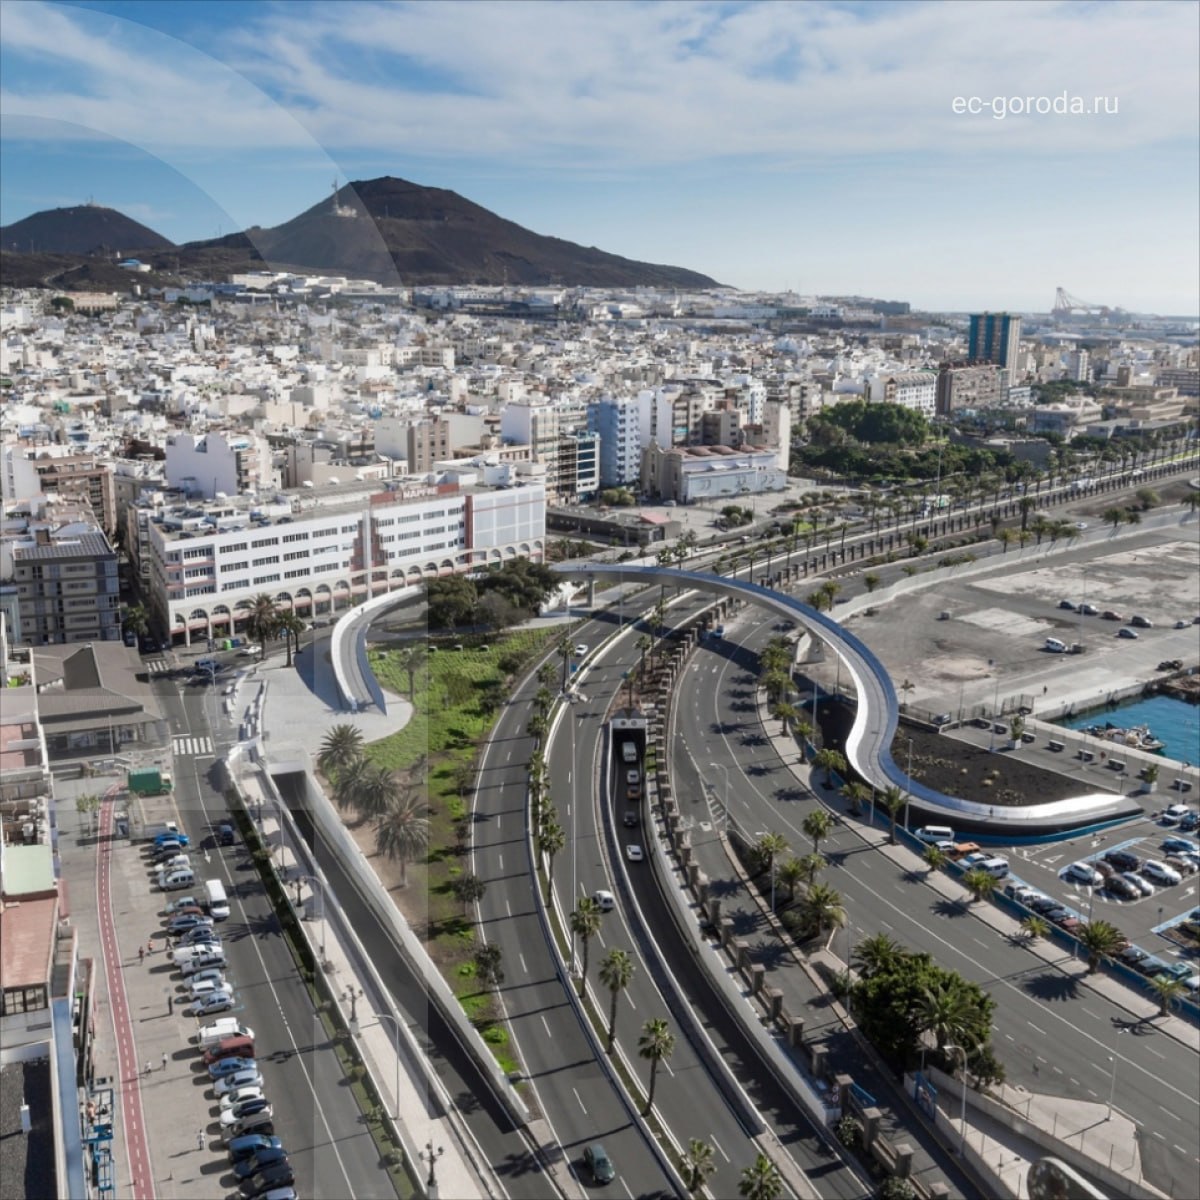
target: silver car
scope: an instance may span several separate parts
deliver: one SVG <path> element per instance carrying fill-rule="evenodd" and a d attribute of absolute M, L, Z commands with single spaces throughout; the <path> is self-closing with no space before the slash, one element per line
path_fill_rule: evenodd
<path fill-rule="evenodd" d="M 1143 897 L 1153 896 L 1156 890 L 1152 884 L 1141 875 L 1136 872 L 1122 872 L 1121 877 L 1136 888 Z"/>

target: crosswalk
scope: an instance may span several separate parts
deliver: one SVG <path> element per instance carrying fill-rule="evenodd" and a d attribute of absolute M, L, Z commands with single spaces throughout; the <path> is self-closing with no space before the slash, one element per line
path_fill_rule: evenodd
<path fill-rule="evenodd" d="M 214 752 L 211 737 L 197 736 L 173 736 L 172 741 L 172 749 L 174 754 L 182 756 L 199 757 L 210 755 Z"/>
<path fill-rule="evenodd" d="M 144 665 L 149 674 L 160 674 L 168 672 L 173 669 L 173 664 L 167 659 L 145 660 Z"/>

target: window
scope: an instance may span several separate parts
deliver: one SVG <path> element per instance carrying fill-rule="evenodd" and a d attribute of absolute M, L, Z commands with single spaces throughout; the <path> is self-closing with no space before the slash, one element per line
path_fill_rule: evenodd
<path fill-rule="evenodd" d="M 279 563 L 280 559 L 278 555 L 266 556 L 252 560 L 252 566 L 257 567 Z"/>
<path fill-rule="evenodd" d="M 214 585 L 207 585 L 207 586 L 188 588 L 185 593 L 186 597 L 214 594 L 216 590 Z"/>
<path fill-rule="evenodd" d="M 248 549 L 248 543 L 241 543 L 239 544 L 235 544 L 224 547 L 221 552 L 225 554 L 229 554 L 243 552 Z"/>
<path fill-rule="evenodd" d="M 237 561 L 239 562 L 221 563 L 222 572 L 227 573 L 246 569 L 249 565 L 248 560 Z"/>
<path fill-rule="evenodd" d="M 293 543 L 299 541 L 304 541 L 308 540 L 310 536 L 308 532 L 299 532 L 285 535 L 281 538 L 284 543 Z"/>
<path fill-rule="evenodd" d="M 283 562 L 309 558 L 310 552 L 306 549 L 288 552 L 283 555 Z"/>
<path fill-rule="evenodd" d="M 283 577 L 286 579 L 298 578 L 307 576 L 311 573 L 308 568 L 302 568 L 300 569 L 291 570 L 283 572 Z"/>
<path fill-rule="evenodd" d="M 264 546 L 274 546 L 279 544 L 278 537 L 269 537 L 267 538 L 261 538 L 251 541 L 250 546 L 254 548 L 258 548 Z"/>
<path fill-rule="evenodd" d="M 212 557 L 213 553 L 212 546 L 192 548 L 183 552 L 183 560 L 191 560 Z"/>
<path fill-rule="evenodd" d="M 205 578 L 211 574 L 211 569 L 206 567 L 200 567 L 198 568 L 191 568 L 184 571 L 184 579 L 190 579 Z"/>
<path fill-rule="evenodd" d="M 254 585 L 257 586 L 268 583 L 279 581 L 280 575 L 277 573 L 255 578 Z"/>
<path fill-rule="evenodd" d="M 35 985 L 37 986 L 8 988 L 3 991 L 2 1012 L 5 1016 L 19 1013 L 32 1012 L 49 1008 L 46 985 Z"/>

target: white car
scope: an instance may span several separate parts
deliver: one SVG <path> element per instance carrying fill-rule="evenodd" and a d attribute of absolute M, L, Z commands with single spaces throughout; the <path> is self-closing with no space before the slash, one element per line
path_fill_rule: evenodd
<path fill-rule="evenodd" d="M 574 653 L 576 657 L 581 658 L 585 657 L 589 652 L 589 647 L 585 644 L 576 644 L 574 648 Z"/>
<path fill-rule="evenodd" d="M 227 1012 L 235 1007 L 235 999 L 232 991 L 228 989 L 222 990 L 216 990 L 206 995 L 200 996 L 190 1006 L 190 1015 L 198 1018 Z"/>
<path fill-rule="evenodd" d="M 612 893 L 606 890 L 597 890 L 591 898 L 601 912 L 607 912 L 612 911 L 615 906 L 615 901 Z"/>
<path fill-rule="evenodd" d="M 631 862 L 641 862 L 644 858 L 643 848 L 639 845 L 635 844 L 630 844 L 625 847 L 627 859 Z"/>
<path fill-rule="evenodd" d="M 226 978 L 224 972 L 221 968 L 213 967 L 197 971 L 189 977 L 189 984 L 194 988 L 196 984 L 203 982 L 210 982 L 220 987 L 226 985 Z"/>
<path fill-rule="evenodd" d="M 1150 880 L 1159 884 L 1176 885 L 1183 881 L 1180 873 L 1164 863 L 1154 860 L 1148 860 L 1142 864 L 1141 873 Z"/>
<path fill-rule="evenodd" d="M 256 657 L 261 651 L 261 646 L 257 645 L 249 645 L 237 651 L 238 657 Z"/>
<path fill-rule="evenodd" d="M 230 988 L 221 971 L 202 973 L 207 977 L 200 979 L 192 978 L 190 982 L 189 999 L 195 1001 L 218 992 L 230 991 Z"/>
<path fill-rule="evenodd" d="M 1150 882 L 1137 872 L 1122 872 L 1120 876 L 1134 886 L 1140 893 L 1144 897 L 1154 896 L 1156 890 Z"/>
<path fill-rule="evenodd" d="M 220 1111 L 219 1122 L 223 1135 L 251 1113 L 244 1111 L 240 1105 Z M 272 1105 L 265 1104 L 261 1107 L 257 1107 L 258 1100 L 263 1098 L 250 1102 L 254 1112 L 264 1112 L 268 1114 L 268 1120 L 273 1113 Z"/>
<path fill-rule="evenodd" d="M 235 1091 L 244 1088 L 262 1088 L 263 1080 L 259 1071 L 255 1068 L 246 1068 L 234 1072 L 215 1081 L 213 1086 L 215 1094 L 219 1097 L 224 1097 Z"/>
<path fill-rule="evenodd" d="M 1100 872 L 1084 861 L 1078 861 L 1071 864 L 1064 872 L 1064 877 L 1070 880 L 1074 880 L 1093 887 L 1103 886 L 1104 878 Z"/>
<path fill-rule="evenodd" d="M 220 1111 L 224 1112 L 247 1100 L 262 1098 L 264 1094 L 261 1086 L 244 1086 L 228 1090 L 220 1099 Z"/>

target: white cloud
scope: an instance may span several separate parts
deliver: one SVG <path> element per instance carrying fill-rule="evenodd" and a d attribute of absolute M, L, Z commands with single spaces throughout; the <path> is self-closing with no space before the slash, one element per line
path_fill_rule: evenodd
<path fill-rule="evenodd" d="M 1193 6 L 1185 4 L 940 3 L 868 6 L 765 3 L 733 10 L 704 3 L 438 3 L 265 6 L 255 26 L 223 40 L 233 69 L 169 37 L 101 13 L 35 4 L 3 4 L 2 42 L 10 61 L 55 68 L 36 75 L 9 69 L 1 102 L 8 132 L 12 115 L 28 114 L 101 130 L 162 153 L 308 145 L 310 136 L 335 153 L 371 147 L 392 154 L 503 161 L 517 157 L 530 167 L 635 172 L 709 160 L 800 163 L 814 156 L 999 154 L 1016 158 L 1126 151 L 1196 136 L 1198 38 Z M 1052 96 L 1064 92 L 1120 98 L 1116 117 L 966 117 L 950 112 L 954 96 Z M 422 83 L 405 83 L 409 64 Z"/>

